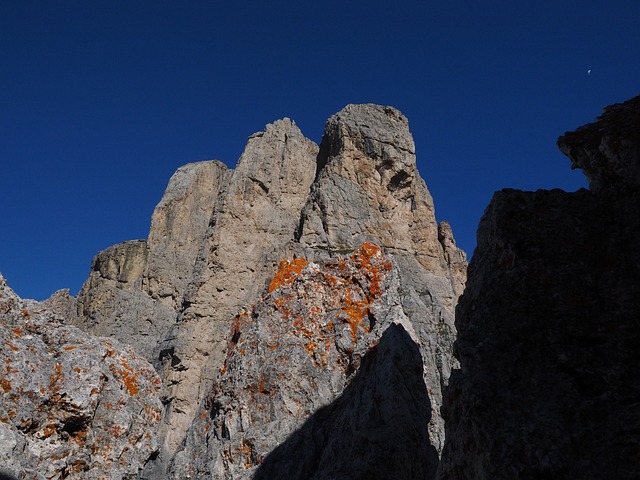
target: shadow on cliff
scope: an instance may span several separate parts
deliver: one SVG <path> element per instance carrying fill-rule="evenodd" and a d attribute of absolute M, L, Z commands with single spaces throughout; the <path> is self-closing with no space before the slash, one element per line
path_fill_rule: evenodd
<path fill-rule="evenodd" d="M 429 443 L 428 426 L 431 415 L 431 405 L 423 379 L 423 366 L 419 348 L 402 326 L 393 323 L 385 332 L 377 345 L 364 356 L 359 371 L 340 397 L 314 414 L 295 432 L 266 457 L 254 476 L 254 480 L 263 480 L 280 478 L 313 480 L 328 479 L 434 479 L 438 461 L 437 450 Z"/>

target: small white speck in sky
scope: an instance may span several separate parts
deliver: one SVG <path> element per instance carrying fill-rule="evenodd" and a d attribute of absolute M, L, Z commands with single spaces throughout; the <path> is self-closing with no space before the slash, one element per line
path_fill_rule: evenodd
<path fill-rule="evenodd" d="M 588 76 L 592 76 L 591 75 L 592 70 L 590 69 L 588 69 L 587 72 Z"/>

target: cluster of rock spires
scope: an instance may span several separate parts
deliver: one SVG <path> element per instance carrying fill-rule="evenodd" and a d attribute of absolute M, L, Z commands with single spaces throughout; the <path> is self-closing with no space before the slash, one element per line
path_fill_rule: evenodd
<path fill-rule="evenodd" d="M 152 402 L 163 402 L 161 423 L 153 428 L 158 449 L 138 456 L 139 471 L 111 469 L 109 478 L 247 478 L 252 475 L 271 476 L 276 452 L 292 448 L 301 460 L 300 475 L 312 477 L 339 465 L 355 474 L 388 446 L 384 439 L 396 438 L 396 450 L 405 452 L 394 463 L 410 476 L 433 474 L 444 439 L 444 424 L 439 414 L 443 390 L 453 366 L 454 308 L 466 279 L 466 261 L 446 223 L 436 224 L 432 199 L 417 170 L 413 142 L 406 118 L 394 108 L 371 105 L 350 105 L 329 119 L 320 147 L 304 137 L 292 120 L 280 120 L 251 136 L 235 170 L 215 161 L 185 165 L 175 173 L 153 215 L 148 239 L 114 246 L 96 255 L 88 279 L 76 299 L 63 290 L 44 302 L 44 307 L 88 334 L 115 339 L 149 360 L 161 378 L 161 392 L 144 394 Z M 316 454 L 287 442 L 296 431 L 324 419 L 309 435 Z M 361 445 L 352 444 L 347 436 L 327 443 L 331 425 L 363 438 Z M 41 478 L 86 478 L 62 467 Z M 359 416 L 344 399 L 357 398 Z M 5 456 L 20 459 L 22 453 L 14 448 Z M 365 390 L 373 397 L 359 398 Z"/>
<path fill-rule="evenodd" d="M 416 168 L 415 149 L 406 118 L 394 108 L 351 104 L 328 120 L 320 147 L 304 137 L 291 120 L 280 120 L 251 137 L 234 170 L 217 161 L 189 164 L 177 170 L 153 214 L 148 239 L 115 245 L 99 253 L 77 298 L 62 290 L 43 303 L 19 299 L 0 278 L 0 388 L 0 467 L 24 479 L 315 479 L 638 478 L 640 436 L 640 387 L 631 380 L 640 366 L 638 217 L 637 210 L 640 181 L 640 100 L 608 108 L 598 122 L 561 137 L 558 145 L 590 179 L 591 191 L 498 192 L 485 213 L 478 231 L 478 246 L 469 269 L 447 223 L 436 223 L 432 199 Z"/>

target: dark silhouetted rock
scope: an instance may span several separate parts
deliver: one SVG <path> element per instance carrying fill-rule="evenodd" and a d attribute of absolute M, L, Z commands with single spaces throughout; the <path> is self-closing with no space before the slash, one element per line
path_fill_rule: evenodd
<path fill-rule="evenodd" d="M 640 479 L 640 384 L 637 380 L 640 367 L 640 191 L 637 170 L 640 160 L 640 101 L 636 99 L 607 109 L 599 121 L 560 138 L 559 145 L 576 166 L 584 169 L 594 191 L 581 190 L 571 194 L 558 190 L 531 192 L 504 190 L 495 194 L 478 228 L 478 245 L 469 268 L 468 284 L 457 310 L 456 324 L 459 335 L 454 350 L 461 367 L 452 374 L 443 409 L 446 422 L 446 439 L 438 479 Z"/>

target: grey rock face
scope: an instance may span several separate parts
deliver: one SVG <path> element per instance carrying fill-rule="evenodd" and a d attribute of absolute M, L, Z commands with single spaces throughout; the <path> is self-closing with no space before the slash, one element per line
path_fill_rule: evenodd
<path fill-rule="evenodd" d="M 185 443 L 172 464 L 170 478 L 339 478 L 432 478 L 437 464 L 437 451 L 429 442 L 428 425 L 431 415 L 429 399 L 422 373 L 423 364 L 415 332 L 400 306 L 398 273 L 391 260 L 374 244 L 364 244 L 348 257 L 338 257 L 321 266 L 299 258 L 282 264 L 270 285 L 269 294 L 255 306 L 236 317 L 228 342 L 227 355 L 220 377 L 202 405 Z"/>
<path fill-rule="evenodd" d="M 5 280 L 0 276 L 0 428 L 0 465 L 21 478 L 31 480 L 58 479 L 136 479 L 149 458 L 158 451 L 159 443 L 157 433 L 161 415 L 160 379 L 149 363 L 112 339 L 92 337 L 74 327 L 62 324 L 60 319 L 37 302 L 21 300 L 6 284 Z"/>
<path fill-rule="evenodd" d="M 432 198 L 416 167 L 415 149 L 406 118 L 396 109 L 374 105 L 350 105 L 328 120 L 318 158 L 319 171 L 302 214 L 298 240 L 307 258 L 324 258 L 334 253 L 354 250 L 361 242 L 369 241 L 382 246 L 394 259 L 400 271 L 402 308 L 419 336 L 424 365 L 425 382 L 430 389 L 431 400 L 437 412 L 440 406 L 442 386 L 446 384 L 453 362 L 451 347 L 455 334 L 453 323 L 453 310 L 466 278 L 466 255 L 456 247 L 448 224 L 437 225 Z M 430 432 L 433 444 L 441 449 L 444 436 L 443 420 L 436 414 L 431 418 Z"/>
<path fill-rule="evenodd" d="M 67 321 L 92 334 L 100 336 L 110 336 L 133 346 L 138 353 L 151 361 L 161 331 L 167 329 L 175 317 L 175 311 L 153 300 L 143 289 L 143 277 L 147 264 L 147 243 L 143 241 L 130 241 L 110 247 L 100 252 L 93 260 L 90 275 L 78 295 L 77 303 L 78 313 L 77 317 L 67 319 Z"/>
<path fill-rule="evenodd" d="M 524 479 L 535 478 L 630 479 L 640 477 L 637 447 L 640 443 L 640 387 L 635 380 L 640 363 L 640 254 L 637 247 L 640 241 L 639 185 L 631 174 L 640 162 L 638 98 L 627 103 L 607 109 L 598 122 L 561 137 L 559 143 L 575 165 L 584 168 L 594 190 L 568 193 L 559 190 L 530 192 L 507 190 L 496 193 L 479 226 L 477 248 L 470 266 L 467 287 L 458 307 L 456 323 L 459 335 L 454 348 L 462 369 L 453 372 L 444 407 L 447 434 L 438 479 Z"/>
<path fill-rule="evenodd" d="M 77 297 L 77 317 L 66 313 L 60 300 L 48 300 L 54 310 L 63 313 L 68 322 L 96 335 L 108 335 L 133 346 L 138 353 L 153 362 L 157 361 L 158 344 L 162 334 L 173 325 L 181 307 L 187 284 L 191 281 L 196 258 L 200 250 L 211 215 L 220 191 L 225 185 L 227 168 L 220 161 L 206 161 L 183 166 L 173 175 L 161 200 L 154 211 L 148 241 L 130 241 L 107 248 L 94 258 L 90 274 Z"/>
<path fill-rule="evenodd" d="M 42 302 L 42 306 L 70 324 L 75 325 L 80 323 L 77 312 L 78 308 L 77 303 L 77 298 L 70 295 L 70 289 L 62 289 L 57 291 L 50 297 Z"/>
<path fill-rule="evenodd" d="M 187 287 L 193 278 L 195 264 L 208 228 L 212 213 L 221 191 L 225 189 L 230 172 L 223 163 L 216 161 L 208 161 L 189 164 L 179 168 L 171 178 L 163 196 L 153 213 L 148 240 L 148 259 L 146 269 L 146 274 L 143 278 L 143 289 L 154 299 L 176 311 L 180 310 Z"/>
<path fill-rule="evenodd" d="M 416 344 L 400 324 L 392 324 L 384 332 L 378 343 L 365 354 L 357 374 L 336 400 L 318 410 L 292 435 L 265 458 L 254 476 L 255 480 L 279 478 L 316 479 L 433 479 L 439 456 L 431 444 L 427 432 L 432 408 L 422 376 L 422 358 Z"/>
<path fill-rule="evenodd" d="M 165 419 L 167 430 L 165 446 L 167 452 L 173 452 L 182 440 L 193 419 L 199 404 L 209 389 L 224 359 L 224 350 L 228 336 L 230 321 L 243 306 L 255 302 L 263 293 L 280 260 L 286 256 L 286 246 L 298 224 L 299 212 L 307 196 L 315 171 L 316 145 L 304 137 L 296 125 L 286 119 L 268 125 L 264 131 L 251 137 L 214 210 L 195 269 L 194 279 L 187 292 L 184 309 L 177 324 L 167 335 L 162 345 L 163 359 L 162 373 L 168 410 Z"/>
<path fill-rule="evenodd" d="M 443 421 L 438 413 L 443 388 L 454 363 L 451 351 L 454 333 L 453 307 L 464 281 L 466 261 L 463 252 L 456 248 L 448 224 L 436 225 L 431 196 L 417 171 L 407 119 L 395 109 L 371 105 L 351 105 L 329 119 L 319 151 L 297 131 L 283 136 L 280 132 L 289 125 L 279 123 L 251 139 L 229 187 L 212 218 L 210 234 L 196 269 L 199 274 L 187 296 L 187 309 L 165 342 L 164 383 L 172 387 L 167 391 L 169 431 L 165 445 L 164 462 L 169 462 L 179 442 L 183 442 L 171 468 L 176 478 L 195 468 L 193 475 L 225 475 L 229 478 L 244 478 L 247 474 L 242 457 L 244 439 L 225 454 L 223 437 L 207 437 L 208 453 L 203 452 L 203 412 L 218 371 L 225 368 L 232 384 L 246 374 L 244 366 L 223 366 L 225 348 L 233 335 L 227 319 L 263 296 L 281 258 L 303 257 L 324 264 L 340 253 L 352 252 L 366 239 L 383 246 L 399 270 L 395 308 L 421 351 L 423 380 L 433 412 L 423 420 L 428 423 L 429 444 L 439 451 L 444 439 Z M 268 439 L 253 456 L 253 464 L 289 434 L 299 418 L 281 409 L 277 421 L 268 428 Z M 307 410 L 333 402 L 343 391 L 346 379 L 337 376 L 331 389 L 322 389 Z M 282 202 L 282 184 L 291 185 L 292 177 L 297 190 L 289 194 L 295 201 Z M 265 435 L 244 424 L 252 435 L 267 439 Z M 303 160 L 299 158 L 300 147 L 295 144 L 308 146 Z M 290 172 L 292 163 L 299 169 L 295 175 L 277 172 Z M 309 381 L 317 386 L 319 378 Z"/>

